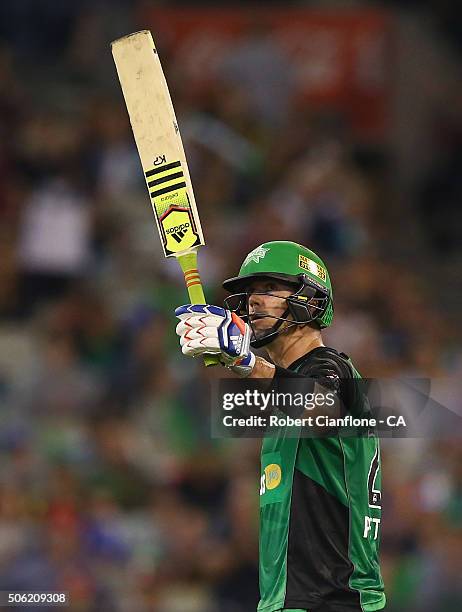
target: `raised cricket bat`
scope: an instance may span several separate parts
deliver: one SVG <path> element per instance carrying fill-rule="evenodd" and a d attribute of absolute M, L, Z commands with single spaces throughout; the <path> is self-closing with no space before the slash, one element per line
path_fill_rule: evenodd
<path fill-rule="evenodd" d="M 205 244 L 182 142 L 168 87 L 150 31 L 142 30 L 111 42 L 112 52 L 134 135 L 165 256 L 176 257 L 183 271 L 191 304 L 205 304 L 206 302 L 197 266 L 197 248 Z M 216 356 L 205 356 L 206 366 L 218 363 Z"/>

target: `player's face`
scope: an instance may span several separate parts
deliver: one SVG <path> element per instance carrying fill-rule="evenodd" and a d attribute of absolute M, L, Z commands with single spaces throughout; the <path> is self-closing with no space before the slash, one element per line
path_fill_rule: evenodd
<path fill-rule="evenodd" d="M 294 293 L 285 283 L 271 280 L 262 280 L 260 281 L 255 281 L 246 289 L 249 296 L 248 300 L 249 314 L 255 332 L 261 332 L 266 331 L 272 327 L 276 322 L 275 317 L 282 317 L 287 308 L 286 298 Z"/>

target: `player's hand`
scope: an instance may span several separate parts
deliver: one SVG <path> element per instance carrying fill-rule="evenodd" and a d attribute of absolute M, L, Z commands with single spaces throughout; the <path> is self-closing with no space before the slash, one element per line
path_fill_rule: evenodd
<path fill-rule="evenodd" d="M 179 336 L 183 354 L 194 357 L 206 354 L 218 355 L 220 362 L 240 376 L 245 377 L 250 375 L 255 364 L 255 356 L 250 350 L 250 341 L 251 331 L 249 327 L 240 317 L 228 310 L 212 305 L 195 305 L 187 304 L 176 309 L 175 314 L 180 320 L 176 328 L 176 332 Z"/>

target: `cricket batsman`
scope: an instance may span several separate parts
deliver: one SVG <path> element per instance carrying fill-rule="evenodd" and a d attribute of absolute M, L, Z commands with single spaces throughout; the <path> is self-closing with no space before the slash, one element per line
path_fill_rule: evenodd
<path fill-rule="evenodd" d="M 386 602 L 378 557 L 381 514 L 381 477 L 379 443 L 373 430 L 366 436 L 342 436 L 339 429 L 325 436 L 312 437 L 276 435 L 264 437 L 261 450 L 259 571 L 261 596 L 257 612 L 371 612 L 384 609 Z M 293 242 L 275 241 L 262 244 L 247 255 L 237 277 L 226 280 L 223 285 L 232 295 L 225 300 L 225 308 L 208 305 L 187 305 L 177 308 L 175 312 L 180 321 L 176 329 L 184 355 L 196 357 L 211 353 L 218 356 L 220 363 L 240 377 L 267 379 L 275 385 L 293 378 L 302 379 L 307 388 L 327 390 L 333 393 L 343 414 L 358 413 L 358 407 L 352 401 L 351 386 L 359 384 L 360 375 L 347 355 L 323 344 L 322 329 L 331 325 L 333 317 L 333 298 L 330 277 L 324 262 L 311 250 Z M 266 348 L 270 361 L 254 354 L 250 348 Z"/>

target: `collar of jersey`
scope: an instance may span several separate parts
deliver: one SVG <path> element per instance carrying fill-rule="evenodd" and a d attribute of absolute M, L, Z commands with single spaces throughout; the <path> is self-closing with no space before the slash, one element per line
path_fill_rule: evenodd
<path fill-rule="evenodd" d="M 297 370 L 309 356 L 313 355 L 314 353 L 318 351 L 322 351 L 328 349 L 329 351 L 329 347 L 323 346 L 319 346 L 321 347 L 316 347 L 296 360 L 287 367 L 288 370 L 297 371 Z"/>

